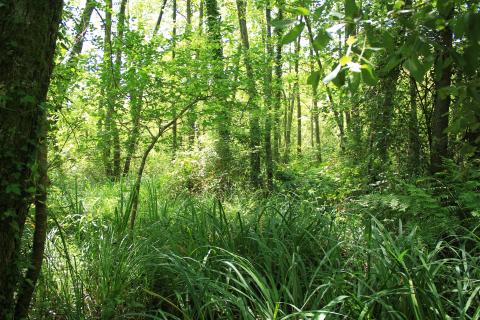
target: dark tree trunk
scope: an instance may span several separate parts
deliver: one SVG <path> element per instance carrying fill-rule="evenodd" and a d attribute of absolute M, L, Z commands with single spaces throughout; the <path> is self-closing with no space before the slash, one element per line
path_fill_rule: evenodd
<path fill-rule="evenodd" d="M 156 24 L 154 29 L 153 34 L 156 35 L 160 27 L 164 12 L 165 7 L 167 2 L 167 0 L 163 0 L 163 1 Z"/>
<path fill-rule="evenodd" d="M 448 139 L 449 111 L 451 99 L 449 94 L 441 91 L 451 85 L 452 72 L 452 64 L 448 62 L 452 48 L 453 36 L 451 27 L 447 24 L 444 29 L 439 32 L 439 44 L 441 48 L 437 50 L 437 60 L 435 66 L 435 101 L 432 118 L 432 138 L 431 161 L 431 172 L 436 173 L 442 170 L 442 162 L 444 158 L 448 158 Z M 454 8 L 452 3 L 451 9 L 444 9 L 445 12 L 441 12 L 442 17 L 447 21 L 453 17 Z"/>
<path fill-rule="evenodd" d="M 45 143 L 44 128 L 46 124 L 46 108 L 45 101 L 53 65 L 53 57 L 62 8 L 62 1 L 35 2 L 22 0 L 3 1 L 0 16 L 0 84 L 3 98 L 0 104 L 1 113 L 0 122 L 0 143 L 2 150 L 0 154 L 0 313 L 0 319 L 8 319 L 13 317 L 15 305 L 14 294 L 18 289 L 20 272 L 18 264 L 21 238 L 29 208 L 37 192 L 37 200 L 44 202 L 42 188 L 46 188 L 42 170 L 32 171 L 40 156 L 46 156 L 40 145 Z M 33 252 L 32 274 L 26 275 L 34 281 L 28 285 L 35 286 L 36 274 L 40 267 L 43 251 L 45 211 L 37 210 L 37 227 Z M 21 289 L 19 297 L 26 303 L 30 302 L 29 293 Z M 28 306 L 24 306 L 23 315 L 28 310 Z"/>
<path fill-rule="evenodd" d="M 419 135 L 419 131 L 417 113 L 417 105 L 416 100 L 417 96 L 415 79 L 410 75 L 410 89 L 409 87 L 410 94 L 409 117 L 408 129 L 409 131 L 408 155 L 409 167 L 410 172 L 415 175 L 419 172 L 420 159 L 421 141 Z"/>

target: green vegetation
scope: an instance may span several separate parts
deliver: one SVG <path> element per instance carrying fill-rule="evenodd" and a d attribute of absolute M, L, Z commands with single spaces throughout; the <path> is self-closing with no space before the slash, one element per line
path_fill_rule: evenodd
<path fill-rule="evenodd" d="M 120 0 L 52 1 L 0 0 L 0 320 L 41 319 L 440 319 L 480 320 L 480 6 L 477 1 L 445 0 L 424 1 L 312 0 Z"/>

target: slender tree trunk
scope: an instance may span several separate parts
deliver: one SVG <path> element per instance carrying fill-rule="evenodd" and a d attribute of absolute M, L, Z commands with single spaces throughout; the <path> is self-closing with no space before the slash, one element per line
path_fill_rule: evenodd
<path fill-rule="evenodd" d="M 31 295 L 28 291 L 33 290 L 41 264 L 43 253 L 44 234 L 43 230 L 46 222 L 46 211 L 42 211 L 39 204 L 36 219 L 36 228 L 32 253 L 32 271 L 25 276 L 33 282 L 28 282 L 29 287 L 18 288 L 20 272 L 19 260 L 22 234 L 29 208 L 34 199 L 45 202 L 44 193 L 42 188 L 46 188 L 44 176 L 44 166 L 39 167 L 38 160 L 46 156 L 46 149 L 40 146 L 45 143 L 46 109 L 45 101 L 52 71 L 56 38 L 62 10 L 62 1 L 35 2 L 22 0 L 3 1 L 0 16 L 0 86 L 3 98 L 0 103 L 1 114 L 0 121 L 0 143 L 2 150 L 0 156 L 0 240 L 0 320 L 13 318 L 15 306 L 14 297 L 16 292 L 20 294 L 16 297 L 26 304 L 18 313 L 26 315 Z M 38 166 L 39 170 L 31 171 Z"/>
<path fill-rule="evenodd" d="M 214 82 L 216 99 L 215 103 L 218 109 L 215 121 L 216 121 L 217 131 L 219 138 L 216 145 L 216 149 L 218 157 L 217 168 L 221 176 L 220 186 L 223 190 L 228 185 L 227 180 L 230 167 L 231 158 L 230 143 L 230 126 L 231 118 L 229 107 L 227 103 L 228 94 L 222 87 L 226 85 L 224 73 L 223 52 L 221 33 L 221 19 L 217 3 L 217 0 L 205 0 L 205 4 L 207 16 L 208 37 L 213 47 L 211 52 L 214 71 Z"/>
<path fill-rule="evenodd" d="M 193 109 L 192 111 L 188 113 L 187 117 L 188 135 L 188 144 L 191 149 L 195 142 L 195 138 L 196 124 L 197 118 L 196 113 Z M 188 38 L 192 31 L 192 0 L 186 0 L 186 28 L 185 32 Z M 199 57 L 199 53 L 197 49 L 195 53 L 195 58 L 198 59 Z"/>
<path fill-rule="evenodd" d="M 290 90 L 290 84 L 289 86 L 289 91 L 293 91 L 290 95 L 289 99 L 286 99 L 285 104 L 284 128 L 284 135 L 285 145 L 283 161 L 286 165 L 290 160 L 291 137 L 293 117 L 293 112 L 294 110 L 296 93 L 295 92 L 295 85 L 293 89 L 294 90 Z"/>
<path fill-rule="evenodd" d="M 318 104 L 318 97 L 317 86 L 312 86 L 312 102 L 313 106 L 312 108 L 313 118 L 314 130 L 315 142 L 316 150 L 315 148 L 316 161 L 321 164 L 322 160 L 322 151 L 320 131 L 319 111 Z M 314 71 L 314 66 L 313 62 L 314 54 L 312 49 L 310 49 L 311 62 L 310 66 L 312 74 Z"/>
<path fill-rule="evenodd" d="M 127 142 L 127 151 L 125 159 L 123 172 L 123 176 L 127 176 L 130 171 L 131 161 L 135 153 L 138 140 L 140 133 L 140 118 L 143 102 L 143 89 L 138 92 L 134 89 L 130 95 L 130 99 L 131 111 L 130 109 L 131 116 L 132 126 Z"/>
<path fill-rule="evenodd" d="M 127 0 L 122 0 L 120 4 L 120 10 L 118 16 L 116 44 L 115 59 L 114 71 L 115 70 L 114 82 L 116 82 L 115 91 L 116 91 L 115 98 L 115 103 L 112 111 L 115 115 L 117 110 L 120 108 L 123 101 L 121 86 L 121 81 L 122 55 L 123 41 L 125 29 L 125 16 Z M 114 179 L 119 179 L 121 174 L 121 157 L 120 134 L 115 118 L 113 118 L 111 130 L 113 142 L 113 175 Z"/>
<path fill-rule="evenodd" d="M 15 319 L 23 319 L 27 317 L 30 304 L 39 275 L 40 275 L 47 233 L 47 220 L 48 216 L 47 207 L 47 196 L 48 178 L 47 171 L 48 167 L 47 158 L 47 121 L 45 117 L 39 127 L 39 137 L 37 155 L 38 179 L 34 203 L 35 207 L 35 228 L 33 238 L 33 242 L 30 260 L 30 265 L 20 286 L 18 293 L 15 311 Z"/>
<path fill-rule="evenodd" d="M 102 157 L 106 176 L 113 179 L 113 164 L 111 161 L 111 147 L 113 142 L 112 137 L 113 109 L 112 84 L 113 80 L 112 45 L 111 37 L 112 29 L 112 0 L 105 0 L 104 41 L 104 51 L 102 77 L 102 97 L 105 97 L 100 101 L 101 105 L 101 109 L 105 111 L 100 123 L 101 127 L 101 140 Z"/>
<path fill-rule="evenodd" d="M 274 54 L 272 44 L 271 19 L 271 10 L 268 3 L 265 10 L 266 24 L 266 39 L 265 43 L 266 49 L 266 69 L 264 81 L 265 103 L 266 108 L 265 123 L 265 156 L 266 176 L 267 190 L 272 191 L 273 189 L 273 184 L 274 166 L 272 154 L 271 127 L 272 129 L 272 118 L 271 114 L 272 110 L 272 79 L 273 81 L 272 72 L 272 63 Z"/>
<path fill-rule="evenodd" d="M 255 76 L 250 57 L 250 48 L 246 18 L 246 7 L 247 5 L 245 0 L 236 0 L 240 32 L 242 44 L 244 60 L 248 84 L 249 101 L 248 102 L 250 114 L 249 124 L 250 128 L 250 178 L 253 188 L 260 188 L 261 184 L 260 171 L 261 173 L 260 162 L 260 149 L 261 139 L 260 134 L 259 116 L 258 95 L 255 83 Z"/>
<path fill-rule="evenodd" d="M 178 113 L 177 118 L 173 119 L 169 122 L 163 126 L 160 126 L 156 135 L 152 137 L 151 141 L 144 152 L 138 169 L 134 186 L 130 196 L 129 202 L 126 209 L 126 214 L 130 219 L 130 229 L 133 230 L 135 225 L 137 214 L 141 184 L 142 179 L 147 160 L 150 153 L 153 149 L 158 141 L 165 131 L 172 127 L 174 122 L 176 121 L 192 108 L 198 101 L 207 99 L 204 97 L 200 97 L 193 100 L 188 104 Z"/>
<path fill-rule="evenodd" d="M 295 62 L 296 88 L 295 93 L 296 97 L 297 111 L 297 155 L 301 157 L 302 149 L 302 120 L 301 97 L 300 92 L 299 73 L 300 51 L 300 45 L 301 35 L 296 43 L 295 54 L 296 58 Z"/>
<path fill-rule="evenodd" d="M 330 87 L 326 86 L 325 85 L 325 89 L 327 93 L 328 100 L 330 107 L 334 114 L 334 118 L 336 122 L 339 129 L 340 145 L 342 152 L 345 151 L 345 136 L 343 120 L 343 115 L 338 112 L 335 107 L 335 103 L 333 97 Z M 324 77 L 324 71 L 323 67 L 318 50 L 313 45 L 314 39 L 313 34 L 309 17 L 305 17 L 305 20 L 307 28 L 310 44 L 314 49 L 315 56 L 315 60 L 319 68 L 320 78 L 323 79 Z"/>
<path fill-rule="evenodd" d="M 176 42 L 177 30 L 176 26 L 177 22 L 177 1 L 175 0 L 171 0 L 173 1 L 172 8 L 172 36 L 173 40 L 172 49 L 172 60 L 175 60 L 176 56 Z M 172 149 L 173 157 L 175 158 L 178 147 L 177 134 L 177 122 L 178 121 L 174 120 L 172 127 Z M 174 102 L 172 105 L 173 120 L 174 119 L 176 119 L 176 107 Z"/>
<path fill-rule="evenodd" d="M 374 119 L 373 142 L 373 153 L 378 156 L 381 166 L 387 164 L 388 160 L 388 151 L 390 147 L 392 131 L 391 130 L 391 124 L 394 111 L 394 99 L 396 92 L 398 77 L 399 79 L 400 69 L 396 67 L 386 75 L 384 79 L 381 80 L 380 91 L 381 89 L 381 99 L 379 100 L 378 111 L 373 114 Z"/>
<path fill-rule="evenodd" d="M 419 173 L 420 155 L 420 151 L 421 143 L 419 135 L 418 121 L 417 114 L 417 110 L 416 95 L 417 97 L 415 79 L 410 75 L 410 94 L 409 117 L 409 145 L 408 150 L 409 168 L 413 175 Z"/>
<path fill-rule="evenodd" d="M 447 88 L 451 85 L 452 71 L 452 64 L 447 61 L 451 53 L 453 41 L 453 35 L 450 25 L 446 25 L 444 29 L 439 32 L 441 49 L 437 49 L 437 60 L 435 64 L 435 101 L 432 118 L 432 139 L 431 162 L 431 172 L 436 173 L 442 170 L 442 163 L 443 159 L 448 158 L 448 139 L 449 111 L 451 100 L 450 95 L 442 92 L 443 89 Z M 445 8 L 441 14 L 443 18 L 447 21 L 453 17 L 454 11 L 454 6 L 449 4 L 450 8 Z"/>
<path fill-rule="evenodd" d="M 204 1 L 206 0 L 199 0 L 199 33 L 202 34 L 203 32 L 204 13 Z"/>
<path fill-rule="evenodd" d="M 274 135 L 273 140 L 273 160 L 276 162 L 280 161 L 280 111 L 282 100 L 282 44 L 281 42 L 283 33 L 281 28 L 276 28 L 275 31 L 276 38 L 275 55 L 275 69 L 274 92 L 274 96 L 273 123 L 273 131 Z M 279 21 L 283 20 L 283 10 L 282 8 L 283 2 L 279 0 L 279 5 L 277 17 Z"/>
<path fill-rule="evenodd" d="M 161 8 L 157 20 L 153 33 L 153 35 L 156 35 L 160 27 L 164 12 L 164 10 L 166 6 L 167 0 L 163 0 Z"/>
<path fill-rule="evenodd" d="M 67 99 L 69 90 L 72 83 L 75 78 L 78 62 L 78 58 L 81 53 L 83 47 L 84 41 L 90 22 L 91 16 L 97 4 L 96 0 L 86 0 L 86 3 L 81 15 L 80 21 L 75 27 L 75 32 L 74 43 L 72 47 L 63 59 L 61 64 L 57 68 L 62 68 L 61 73 L 66 75 L 51 85 L 56 87 L 57 96 L 54 102 L 54 108 L 50 117 L 49 131 L 50 135 L 49 138 L 53 147 L 56 152 L 60 152 L 56 135 L 57 125 L 59 115 L 56 113 L 62 109 Z"/>

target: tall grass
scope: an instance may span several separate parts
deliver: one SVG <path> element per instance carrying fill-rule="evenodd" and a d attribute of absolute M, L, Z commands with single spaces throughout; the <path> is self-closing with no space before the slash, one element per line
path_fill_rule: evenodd
<path fill-rule="evenodd" d="M 294 196 L 273 196 L 268 199 L 242 200 L 220 202 L 212 197 L 197 197 L 186 194 L 171 195 L 151 181 L 143 186 L 138 224 L 133 234 L 128 231 L 124 211 L 127 199 L 125 186 L 111 185 L 103 189 L 76 185 L 72 193 L 61 189 L 53 206 L 55 220 L 51 226 L 43 275 L 38 288 L 33 312 L 35 318 L 86 319 L 368 319 L 480 319 L 480 240 L 474 230 L 439 241 L 435 247 L 426 246 L 415 229 L 404 230 L 401 225 L 391 231 L 372 216 L 341 213 L 332 205 L 328 211 L 318 209 L 317 203 Z M 117 206 L 111 210 L 112 198 Z"/>

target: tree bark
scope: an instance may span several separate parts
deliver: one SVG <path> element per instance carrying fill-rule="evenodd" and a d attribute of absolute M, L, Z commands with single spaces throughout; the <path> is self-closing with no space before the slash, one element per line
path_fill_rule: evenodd
<path fill-rule="evenodd" d="M 248 103 L 250 114 L 249 124 L 250 128 L 250 181 L 254 188 L 260 188 L 261 182 L 260 171 L 261 173 L 260 149 L 261 139 L 260 134 L 259 116 L 258 95 L 255 83 L 255 76 L 250 57 L 250 48 L 246 18 L 246 0 L 236 0 L 240 32 L 242 44 L 244 60 L 246 70 L 249 99 Z"/>
<path fill-rule="evenodd" d="M 449 112 L 451 100 L 450 94 L 442 91 L 446 89 L 451 85 L 452 71 L 452 64 L 448 61 L 451 53 L 453 41 L 453 34 L 450 25 L 446 25 L 444 29 L 439 32 L 439 44 L 441 48 L 436 50 L 437 60 L 435 64 L 435 70 L 434 74 L 435 80 L 435 101 L 432 118 L 432 139 L 431 162 L 431 172 L 436 173 L 441 171 L 443 167 L 442 163 L 443 159 L 448 158 L 448 138 Z M 454 11 L 454 7 L 452 3 L 450 8 L 441 13 L 442 17 L 447 21 L 453 17 Z"/>
<path fill-rule="evenodd" d="M 130 171 L 131 161 L 135 153 L 138 140 L 140 133 L 140 119 L 143 102 L 143 89 L 139 90 L 133 89 L 130 95 L 130 103 L 131 109 L 130 111 L 131 115 L 132 127 L 129 135 L 127 141 L 127 151 L 124 164 L 123 173 L 124 177 L 128 175 Z"/>
<path fill-rule="evenodd" d="M 343 152 L 345 149 L 345 136 L 343 120 L 343 115 L 339 114 L 335 107 L 335 102 L 334 102 L 332 93 L 327 84 L 325 88 L 327 95 L 328 100 L 330 107 L 334 114 L 334 118 L 337 124 L 339 131 L 340 143 L 340 147 Z M 305 21 L 307 28 L 310 44 L 314 49 L 315 56 L 315 60 L 318 66 L 320 75 L 320 79 L 324 79 L 324 71 L 323 67 L 318 50 L 313 46 L 314 39 L 310 21 L 309 17 L 305 17 Z"/>
<path fill-rule="evenodd" d="M 296 43 L 295 52 L 296 57 L 295 61 L 296 89 L 295 91 L 297 108 L 297 155 L 301 157 L 302 149 L 302 118 L 301 99 L 300 90 L 299 73 L 300 51 L 300 44 L 301 36 L 300 34 Z"/>
<path fill-rule="evenodd" d="M 167 2 L 167 0 L 163 0 L 163 1 L 159 14 L 155 27 L 153 33 L 153 35 L 156 35 L 160 27 L 164 12 L 165 7 Z"/>
<path fill-rule="evenodd" d="M 282 98 L 282 44 L 281 42 L 283 33 L 281 28 L 276 28 L 275 31 L 276 38 L 275 55 L 275 67 L 274 94 L 274 99 L 273 106 L 274 104 L 273 115 L 273 131 L 274 135 L 273 140 L 273 160 L 278 163 L 280 160 L 280 113 Z M 277 17 L 279 21 L 283 20 L 283 7 L 282 9 L 283 2 L 279 0 L 279 5 Z"/>
<path fill-rule="evenodd" d="M 218 110 L 216 116 L 215 120 L 217 128 L 218 138 L 216 145 L 216 151 L 218 156 L 217 169 L 220 175 L 220 182 L 221 190 L 228 186 L 228 172 L 230 168 L 231 157 L 230 142 L 230 128 L 231 117 L 227 101 L 228 94 L 225 89 L 226 83 L 224 73 L 223 50 L 221 34 L 221 18 L 217 3 L 217 0 L 205 0 L 205 6 L 207 17 L 208 38 L 213 47 L 211 51 L 214 73 L 214 92 L 216 97 L 214 102 Z"/>
<path fill-rule="evenodd" d="M 419 135 L 419 131 L 417 113 L 417 109 L 416 96 L 417 96 L 415 79 L 410 75 L 410 89 L 409 87 L 410 94 L 409 117 L 409 122 L 408 126 L 409 134 L 408 155 L 409 169 L 411 173 L 415 175 L 419 172 L 421 141 Z"/>
<path fill-rule="evenodd" d="M 312 86 L 312 100 L 313 108 L 312 106 L 313 120 L 314 131 L 315 143 L 315 156 L 318 163 L 322 163 L 322 148 L 321 144 L 320 125 L 319 117 L 318 98 L 317 86 Z M 312 74 L 314 71 L 314 64 L 313 62 L 314 54 L 312 49 L 310 49 L 311 62 L 310 67 Z"/>
<path fill-rule="evenodd" d="M 271 139 L 272 119 L 272 82 L 273 78 L 272 73 L 272 63 L 274 54 L 272 44 L 271 19 L 271 10 L 268 3 L 265 10 L 266 24 L 266 38 L 265 42 L 266 50 L 266 68 L 264 80 L 265 104 L 266 108 L 265 123 L 265 135 L 264 139 L 265 149 L 266 182 L 268 192 L 269 191 L 273 191 L 273 186 L 274 166 L 272 154 L 272 143 Z"/>
<path fill-rule="evenodd" d="M 9 319 L 13 317 L 15 305 L 14 294 L 17 290 L 20 272 L 18 262 L 22 235 L 29 208 L 38 189 L 44 187 L 41 170 L 32 169 L 36 167 L 42 136 L 42 126 L 46 125 L 46 108 L 45 101 L 52 71 L 55 46 L 62 9 L 62 1 L 35 2 L 22 0 L 4 1 L 0 14 L 0 74 L 0 90 L 3 98 L 0 104 L 1 115 L 0 120 L 0 144 L 2 148 L 0 155 L 0 313 L 0 319 Z M 42 238 L 42 221 L 46 220 L 39 211 L 34 252 L 34 269 L 39 270 L 43 253 L 41 246 Z M 33 280 L 32 289 L 36 285 Z M 40 201 L 42 197 L 36 197 Z"/>
<path fill-rule="evenodd" d="M 176 23 L 177 25 L 177 1 L 175 0 L 171 0 L 173 1 L 172 6 L 172 37 L 173 41 L 172 46 L 172 60 L 175 60 L 176 56 L 176 44 L 177 28 Z M 177 130 L 176 111 L 176 107 L 174 102 L 172 105 L 173 120 L 174 119 L 172 127 L 172 152 L 173 158 L 175 158 L 178 147 L 177 134 Z"/>

